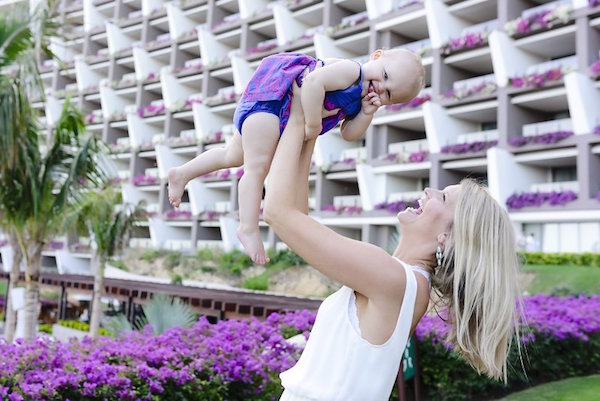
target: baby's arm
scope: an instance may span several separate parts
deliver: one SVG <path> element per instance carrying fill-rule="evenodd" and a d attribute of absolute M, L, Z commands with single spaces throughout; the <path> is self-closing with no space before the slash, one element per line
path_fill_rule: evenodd
<path fill-rule="evenodd" d="M 301 101 L 305 116 L 305 139 L 310 140 L 316 138 L 322 130 L 322 110 L 326 91 L 332 91 L 346 88 L 353 84 L 358 78 L 360 73 L 360 68 L 358 64 L 350 60 L 341 60 L 317 69 L 306 75 L 302 85 L 301 97 Z"/>
<path fill-rule="evenodd" d="M 381 106 L 381 102 L 377 94 L 373 93 L 369 93 L 363 97 L 361 101 L 361 111 L 353 118 L 344 120 L 341 126 L 341 136 L 347 141 L 356 141 L 362 137 L 371 123 L 375 111 Z"/>

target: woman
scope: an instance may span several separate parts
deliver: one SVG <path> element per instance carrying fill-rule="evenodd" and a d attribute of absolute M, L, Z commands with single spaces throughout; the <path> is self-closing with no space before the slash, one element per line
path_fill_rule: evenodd
<path fill-rule="evenodd" d="M 407 340 L 428 307 L 432 282 L 450 309 L 451 337 L 455 349 L 479 372 L 496 379 L 506 379 L 506 360 L 511 341 L 516 332 L 517 313 L 516 309 L 518 260 L 513 229 L 505 210 L 480 186 L 469 179 L 441 190 L 426 189 L 417 210 L 410 208 L 398 214 L 398 223 L 402 236 L 392 256 L 379 247 L 342 236 L 307 216 L 306 200 L 308 171 L 314 140 L 304 143 L 304 125 L 299 97 L 294 92 L 290 119 L 277 148 L 270 173 L 265 204 L 264 217 L 281 239 L 312 266 L 344 286 L 327 298 L 320 307 L 310 338 L 297 365 L 280 375 L 285 390 L 280 400 L 344 400 L 369 401 L 388 400 Z"/>

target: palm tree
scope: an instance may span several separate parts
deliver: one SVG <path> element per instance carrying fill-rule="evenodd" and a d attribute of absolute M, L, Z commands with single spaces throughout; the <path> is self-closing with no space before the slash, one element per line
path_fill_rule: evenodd
<path fill-rule="evenodd" d="M 132 325 L 123 314 L 119 314 L 110 318 L 107 324 L 107 329 L 113 336 L 117 336 L 124 332 L 130 331 L 134 329 L 141 330 L 148 324 L 152 326 L 153 334 L 157 336 L 174 327 L 191 327 L 197 320 L 197 316 L 190 306 L 182 301 L 178 298 L 159 293 L 152 296 L 152 299 L 143 306 L 144 315 L 137 317 Z"/>
<path fill-rule="evenodd" d="M 19 281 L 20 273 L 20 267 L 22 260 L 22 255 L 16 237 L 8 227 L 7 231 L 10 232 L 9 237 L 9 243 L 13 251 L 12 264 L 9 279 L 9 284 L 7 288 L 7 301 L 5 307 L 5 318 L 6 316 L 4 331 L 5 340 L 9 343 L 13 342 L 13 338 L 16 327 L 16 312 L 12 310 L 12 302 L 11 291 Z"/>
<path fill-rule="evenodd" d="M 128 241 L 129 235 L 136 221 L 144 220 L 147 216 L 143 204 L 134 205 L 129 203 L 121 204 L 122 198 L 120 192 L 114 190 L 111 185 L 107 185 L 102 191 L 91 191 L 85 194 L 81 202 L 70 213 L 66 221 L 68 228 L 73 226 L 81 233 L 91 236 L 93 253 L 91 266 L 94 277 L 94 292 L 91 310 L 90 334 L 94 339 L 98 336 L 100 321 L 102 315 L 100 301 L 104 291 L 104 272 L 107 260 L 121 253 Z"/>
<path fill-rule="evenodd" d="M 0 17 L 0 68 L 4 71 L 11 70 L 11 74 L 0 74 L 0 154 L 0 206 L 5 215 L 5 222 L 11 226 L 25 262 L 25 339 L 32 339 L 35 333 L 39 303 L 39 282 L 42 251 L 47 241 L 58 235 L 67 210 L 77 202 L 85 188 L 100 183 L 102 176 L 97 160 L 98 147 L 94 136 L 84 136 L 84 126 L 81 113 L 71 107 L 69 99 L 65 100 L 61 115 L 54 128 L 49 130 L 48 147 L 42 151 L 39 145 L 40 128 L 37 123 L 37 113 L 30 107 L 31 99 L 37 96 L 44 97 L 37 66 L 42 51 L 52 55 L 48 48 L 48 34 L 54 26 L 51 19 L 52 11 L 47 8 L 49 2 L 40 2 L 40 7 L 28 17 L 24 18 L 12 13 Z"/>

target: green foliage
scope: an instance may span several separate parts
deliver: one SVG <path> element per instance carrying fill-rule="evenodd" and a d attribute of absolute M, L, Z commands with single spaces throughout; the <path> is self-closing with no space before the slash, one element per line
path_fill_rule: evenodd
<path fill-rule="evenodd" d="M 38 332 L 43 333 L 45 333 L 51 335 L 52 333 L 52 325 L 48 324 L 38 324 Z"/>
<path fill-rule="evenodd" d="M 72 320 L 61 320 L 57 323 L 61 326 L 85 332 L 89 332 L 89 325 L 88 323 Z M 101 327 L 99 330 L 99 334 L 102 336 L 109 336 L 111 333 L 105 328 Z"/>
<path fill-rule="evenodd" d="M 114 267 L 124 271 L 129 271 L 129 270 L 125 263 L 122 259 L 114 259 L 109 262 L 111 266 L 115 266 Z"/>
<path fill-rule="evenodd" d="M 140 257 L 140 259 L 145 261 L 149 263 L 153 263 L 157 258 L 161 257 L 164 253 L 163 251 L 156 249 L 151 249 L 144 251 L 144 252 Z"/>
<path fill-rule="evenodd" d="M 243 282 L 242 287 L 248 289 L 255 290 L 264 291 L 268 290 L 269 284 L 269 279 L 267 274 L 261 274 L 247 279 Z"/>
<path fill-rule="evenodd" d="M 219 255 L 218 260 L 221 269 L 227 272 L 231 273 L 235 275 L 241 275 L 242 270 L 253 265 L 251 258 L 240 250 L 233 250 L 233 251 Z"/>
<path fill-rule="evenodd" d="M 171 282 L 171 284 L 178 285 L 182 285 L 183 283 L 183 278 L 181 275 L 176 273 L 172 273 L 170 276 Z"/>
<path fill-rule="evenodd" d="M 467 401 L 498 398 L 500 396 L 532 385 L 564 378 L 592 374 L 600 371 L 600 333 L 591 334 L 588 342 L 572 338 L 560 340 L 555 337 L 535 332 L 536 340 L 527 344 L 522 353 L 525 370 L 524 374 L 516 347 L 512 348 L 509 356 L 508 385 L 481 376 L 462 359 L 458 358 L 455 353 L 447 350 L 440 344 L 427 339 L 418 342 L 419 365 L 422 375 L 422 381 L 427 393 L 427 397 L 433 401 Z"/>
<path fill-rule="evenodd" d="M 214 260 L 215 256 L 215 254 L 212 249 L 208 248 L 201 248 L 203 249 L 198 249 L 196 252 L 196 258 L 202 260 L 207 261 Z"/>
<path fill-rule="evenodd" d="M 151 300 L 143 306 L 143 309 L 145 317 L 139 317 L 135 323 L 135 327 L 140 329 L 149 323 L 152 327 L 155 335 L 161 334 L 168 329 L 175 327 L 190 327 L 197 321 L 197 317 L 189 305 L 182 302 L 179 298 L 175 298 L 162 294 L 155 294 Z"/>
<path fill-rule="evenodd" d="M 270 260 L 267 266 L 279 265 L 285 267 L 307 265 L 306 261 L 289 248 L 286 248 L 279 251 L 275 251 L 271 249 L 268 250 L 268 255 Z"/>
<path fill-rule="evenodd" d="M 179 252 L 175 251 L 171 251 L 167 253 L 166 261 L 167 267 L 167 268 L 171 270 L 180 264 L 182 259 L 182 254 Z"/>
<path fill-rule="evenodd" d="M 132 326 L 124 314 L 119 313 L 118 315 L 112 316 L 107 319 L 106 318 L 105 327 L 109 334 L 114 337 L 118 336 L 124 332 L 128 332 L 133 330 Z"/>
<path fill-rule="evenodd" d="M 298 330 L 295 326 L 291 325 L 282 324 L 281 327 L 281 335 L 286 339 L 288 339 L 302 333 L 302 331 Z"/>
<path fill-rule="evenodd" d="M 216 270 L 217 269 L 213 266 L 204 265 L 200 267 L 201 271 L 205 273 L 214 273 Z"/>
<path fill-rule="evenodd" d="M 588 252 L 580 253 L 554 253 L 532 252 L 524 252 L 519 254 L 527 264 L 536 265 L 570 265 L 585 266 L 600 267 L 600 253 L 592 253 Z"/>

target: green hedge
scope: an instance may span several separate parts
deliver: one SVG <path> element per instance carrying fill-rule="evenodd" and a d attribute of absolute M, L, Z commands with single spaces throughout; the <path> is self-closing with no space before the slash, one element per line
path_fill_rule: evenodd
<path fill-rule="evenodd" d="M 527 344 L 522 353 L 524 372 L 515 346 L 511 351 L 508 372 L 508 382 L 507 386 L 480 375 L 465 362 L 439 343 L 435 343 L 428 338 L 418 342 L 418 361 L 422 375 L 422 382 L 428 398 L 432 401 L 472 401 L 486 399 L 493 399 L 526 387 L 565 378 L 600 373 L 600 332 L 589 336 L 589 341 L 585 342 L 581 340 L 570 338 L 560 340 L 553 336 L 536 333 L 536 340 Z"/>
<path fill-rule="evenodd" d="M 58 324 L 65 327 L 85 332 L 89 332 L 90 328 L 88 323 L 78 321 L 68 320 L 70 321 L 64 320 L 59 320 Z M 102 327 L 100 327 L 99 330 L 99 334 L 103 336 L 109 336 L 111 335 L 109 331 Z"/>
<path fill-rule="evenodd" d="M 520 255 L 524 263 L 535 265 L 576 265 L 585 266 L 600 267 L 600 253 L 593 253 L 589 252 L 579 253 L 554 253 L 532 252 L 522 252 Z"/>

